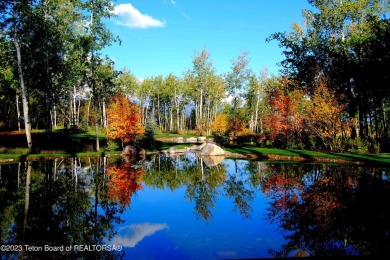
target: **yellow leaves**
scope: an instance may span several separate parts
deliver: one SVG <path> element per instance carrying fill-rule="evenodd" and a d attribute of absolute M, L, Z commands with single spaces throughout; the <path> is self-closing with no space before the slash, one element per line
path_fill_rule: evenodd
<path fill-rule="evenodd" d="M 214 122 L 212 122 L 211 127 L 212 131 L 218 135 L 223 135 L 228 129 L 228 127 L 229 123 L 227 118 L 225 114 L 217 114 L 216 118 Z"/>
<path fill-rule="evenodd" d="M 308 126 L 311 132 L 319 137 L 323 140 L 326 140 L 326 138 L 330 141 L 334 139 L 338 135 L 345 131 L 347 123 L 343 118 L 343 113 L 345 106 L 339 103 L 335 91 L 329 90 L 327 86 L 324 82 L 320 82 L 314 91 L 311 101 L 311 105 L 308 111 L 307 120 Z"/>

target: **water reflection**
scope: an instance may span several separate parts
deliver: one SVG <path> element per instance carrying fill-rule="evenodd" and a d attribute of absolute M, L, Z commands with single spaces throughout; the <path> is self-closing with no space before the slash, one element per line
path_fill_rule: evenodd
<path fill-rule="evenodd" d="M 228 159 L 212 161 L 193 153 L 178 156 L 154 155 L 138 161 L 115 158 L 75 158 L 16 163 L 0 165 L 0 211 L 1 245 L 21 245 L 21 248 L 1 248 L 0 254 L 2 259 L 17 257 L 33 258 L 60 257 L 70 258 L 127 259 L 142 257 L 154 250 L 145 241 L 157 240 L 167 253 L 159 258 L 173 258 L 179 254 L 181 259 L 211 258 L 278 257 L 307 256 L 387 255 L 390 248 L 390 210 L 384 203 L 390 192 L 389 173 L 388 169 L 322 164 L 284 164 Z M 109 250 L 82 246 L 122 245 L 126 250 Z M 168 201 L 158 200 L 171 192 L 173 197 Z M 195 217 L 184 215 L 188 207 Z M 51 246 L 51 252 L 44 249 L 44 245 Z M 166 208 L 166 213 L 161 214 L 161 208 Z M 68 251 L 60 246 L 71 246 Z M 151 200 L 142 200 L 151 194 Z"/>
<path fill-rule="evenodd" d="M 77 158 L 60 160 L 51 160 L 35 162 L 27 162 L 16 164 L 1 165 L 1 186 L 0 195 L 2 203 L 0 212 L 1 216 L 1 245 L 13 245 L 13 247 L 4 247 L 1 251 L 1 259 L 11 259 L 16 257 L 25 258 L 45 258 L 49 256 L 60 255 L 71 257 L 75 256 L 101 259 L 120 258 L 120 253 L 103 250 L 85 250 L 76 247 L 66 250 L 61 246 L 76 245 L 102 245 L 106 239 L 115 236 L 114 225 L 122 222 L 119 217 L 120 209 L 114 202 L 110 201 L 107 195 L 107 185 L 108 179 L 104 174 L 106 163 L 106 158 L 92 158 L 85 161 Z"/>
<path fill-rule="evenodd" d="M 271 164 L 261 170 L 262 179 L 261 184 L 262 191 L 272 198 L 269 209 L 268 218 L 283 229 L 287 243 L 281 246 L 280 250 L 271 250 L 272 254 L 277 257 L 298 256 L 309 256 L 380 255 L 388 255 L 390 247 L 390 209 L 383 203 L 390 195 L 389 170 L 350 166 L 341 167 L 328 165 L 295 165 Z"/>
<path fill-rule="evenodd" d="M 141 169 L 134 167 L 131 163 L 123 162 L 124 163 L 118 164 L 109 165 L 106 171 L 106 175 L 111 181 L 107 184 L 108 190 L 106 195 L 113 201 L 117 201 L 123 208 L 125 208 L 130 205 L 132 195 L 138 190 L 142 189 L 141 183 L 145 172 Z"/>
<path fill-rule="evenodd" d="M 117 244 L 121 245 L 125 247 L 134 247 L 141 241 L 146 237 L 149 236 L 153 235 L 157 232 L 168 228 L 168 225 L 164 223 L 162 224 L 145 223 L 141 223 L 139 224 L 132 224 L 128 226 L 123 227 L 118 230 L 122 233 L 113 238 L 111 242 L 115 244 Z"/>

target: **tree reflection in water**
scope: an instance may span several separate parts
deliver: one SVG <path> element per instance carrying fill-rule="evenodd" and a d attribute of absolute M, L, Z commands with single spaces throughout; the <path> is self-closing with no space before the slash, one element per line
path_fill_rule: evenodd
<path fill-rule="evenodd" d="M 145 171 L 136 167 L 130 163 L 125 162 L 120 164 L 113 164 L 109 166 L 106 171 L 106 175 L 110 178 L 110 182 L 107 184 L 108 188 L 107 196 L 112 200 L 117 202 L 124 208 L 131 205 L 131 198 L 136 191 L 142 189 L 142 185 L 141 185 Z"/>
<path fill-rule="evenodd" d="M 102 259 L 121 259 L 121 253 L 103 250 L 81 251 L 76 250 L 66 251 L 45 251 L 44 246 L 58 247 L 72 245 L 101 245 L 105 243 L 106 239 L 112 237 L 115 233 L 113 225 L 122 221 L 119 217 L 120 209 L 116 203 L 109 200 L 107 194 L 107 179 L 104 173 L 107 158 L 90 158 L 85 161 L 78 159 L 61 159 L 22 163 L 19 168 L 17 164 L 1 165 L 3 171 L 9 171 L 8 175 L 3 175 L 0 192 L 1 202 L 0 210 L 1 228 L 1 245 L 22 245 L 22 251 L 16 250 L 8 252 L 0 251 L 1 259 L 27 258 L 42 259 L 49 257 L 61 257 L 69 258 L 76 257 Z M 37 249 L 36 251 L 26 250 L 25 244 Z M 15 172 L 17 172 L 17 182 L 15 178 Z"/>
<path fill-rule="evenodd" d="M 140 161 L 102 158 L 76 158 L 49 160 L 0 165 L 0 225 L 1 245 L 59 246 L 64 245 L 101 245 L 107 243 L 117 234 L 116 227 L 124 223 L 120 215 L 130 208 L 133 196 L 145 186 L 162 190 L 174 191 L 184 187 L 186 200 L 194 204 L 194 213 L 199 221 L 208 223 L 217 209 L 218 201 L 228 199 L 228 203 L 232 203 L 232 209 L 240 214 L 243 220 L 251 219 L 252 210 L 258 207 L 256 198 L 265 195 L 270 202 L 266 218 L 280 227 L 286 240 L 285 244 L 270 251 L 274 257 L 308 256 L 380 255 L 388 254 L 390 248 L 390 209 L 383 203 L 390 195 L 390 182 L 388 169 L 326 164 L 287 164 L 240 160 L 217 160 L 212 162 L 195 154 L 189 153 L 181 156 L 153 155 Z M 44 252 L 40 251 L 8 252 L 0 251 L 0 257 L 4 259 L 25 257 L 36 258 L 58 257 L 71 258 L 119 259 L 124 256 L 123 251 L 72 251 Z M 130 228 L 140 227 L 139 223 L 129 223 Z M 158 230 L 168 227 L 164 224 Z"/>
<path fill-rule="evenodd" d="M 243 175 L 248 174 L 241 169 L 240 168 L 237 160 L 234 160 L 234 172 L 228 173 L 228 178 L 225 182 L 225 186 L 224 189 L 227 197 L 232 198 L 235 204 L 234 209 L 239 211 L 241 215 L 245 218 L 249 218 L 252 210 L 250 203 L 252 203 L 254 199 L 254 191 L 249 189 L 247 184 L 245 186 Z"/>
<path fill-rule="evenodd" d="M 306 165 L 270 164 L 262 170 L 263 178 L 261 184 L 262 191 L 272 198 L 269 209 L 269 218 L 273 223 L 277 223 L 285 232 L 285 237 L 288 242 L 282 246 L 280 251 L 271 251 L 275 257 L 302 256 L 334 256 L 357 255 L 388 255 L 390 248 L 390 208 L 383 204 L 384 199 L 390 197 L 390 191 L 389 172 L 382 169 L 351 166 L 338 167 L 333 165 Z"/>
<path fill-rule="evenodd" d="M 212 215 L 212 211 L 214 207 L 218 192 L 217 188 L 223 185 L 223 183 L 226 178 L 226 167 L 222 164 L 214 165 L 210 167 L 207 167 L 202 157 L 192 153 L 185 154 L 187 155 L 173 156 L 163 155 L 150 157 L 144 164 L 147 173 L 144 180 L 147 185 L 161 189 L 166 188 L 173 190 L 184 185 L 186 188 L 185 198 L 190 201 L 194 201 L 195 205 L 194 210 L 197 217 L 206 221 L 207 222 Z"/>

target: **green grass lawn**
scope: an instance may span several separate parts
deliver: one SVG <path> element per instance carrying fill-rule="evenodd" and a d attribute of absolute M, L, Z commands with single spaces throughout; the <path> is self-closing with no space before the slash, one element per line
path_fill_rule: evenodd
<path fill-rule="evenodd" d="M 16 159 L 25 157 L 32 158 L 62 157 L 67 156 L 94 156 L 108 154 L 119 154 L 121 149 L 120 147 L 115 151 L 109 151 L 107 147 L 105 136 L 103 131 L 99 131 L 100 149 L 99 153 L 95 151 L 95 130 L 70 132 L 66 133 L 62 130 L 53 131 L 49 136 L 43 131 L 33 131 L 32 137 L 38 151 L 29 155 L 26 145 L 24 132 L 0 132 L 0 159 Z M 358 162 L 376 164 L 390 164 L 390 153 L 370 154 L 337 153 L 290 149 L 264 148 L 248 143 L 243 143 L 239 145 L 227 145 L 222 147 L 227 151 L 233 153 L 257 155 L 259 159 L 269 159 L 270 155 L 285 157 L 295 157 L 304 158 L 308 161 L 314 161 L 319 158 L 342 160 L 348 162 Z M 156 152 L 169 149 L 171 147 L 182 149 L 194 145 L 194 143 L 183 143 L 179 144 L 169 140 L 163 140 L 167 138 L 181 137 L 185 138 L 190 137 L 198 137 L 191 132 L 187 134 L 170 134 L 160 133 L 156 135 L 156 138 L 162 138 L 151 143 L 147 146 L 143 147 L 147 152 Z"/>
<path fill-rule="evenodd" d="M 223 148 L 230 152 L 234 153 L 249 154 L 253 154 L 257 155 L 261 158 L 262 156 L 266 157 L 266 155 L 275 155 L 288 157 L 292 157 L 296 156 L 303 157 L 310 161 L 316 158 L 320 158 L 349 161 L 353 162 L 374 163 L 386 164 L 390 164 L 390 153 L 370 154 L 363 154 L 341 153 L 323 152 L 306 150 L 288 149 L 266 148 L 259 147 L 255 145 L 251 144 L 242 144 L 238 146 L 228 146 Z"/>

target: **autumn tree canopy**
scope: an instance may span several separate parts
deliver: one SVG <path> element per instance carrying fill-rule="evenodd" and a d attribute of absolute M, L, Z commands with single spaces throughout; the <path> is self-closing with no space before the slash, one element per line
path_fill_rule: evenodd
<path fill-rule="evenodd" d="M 106 174 L 110 177 L 110 181 L 108 185 L 109 189 L 106 195 L 112 199 L 112 200 L 117 201 L 124 207 L 130 206 L 132 195 L 137 191 L 142 189 L 141 183 L 143 179 L 143 175 L 145 174 L 145 170 L 135 168 L 129 163 L 125 163 L 119 166 L 115 165 L 110 165 L 107 169 Z"/>
<path fill-rule="evenodd" d="M 229 122 L 225 114 L 217 114 L 215 121 L 212 122 L 211 127 L 212 131 L 219 136 L 220 136 L 226 133 L 227 129 L 228 131 Z"/>
<path fill-rule="evenodd" d="M 315 87 L 312 99 L 307 110 L 306 124 L 308 129 L 312 135 L 320 139 L 325 146 L 332 150 L 335 148 L 336 142 L 336 137 L 340 136 L 348 130 L 349 121 L 350 121 L 344 111 L 345 105 L 339 103 L 337 99 L 335 91 L 329 90 L 329 89 L 325 82 L 321 82 Z"/>
<path fill-rule="evenodd" d="M 107 110 L 108 122 L 108 127 L 106 131 L 106 135 L 107 139 L 112 140 L 120 140 L 124 144 L 130 143 L 134 141 L 141 135 L 145 132 L 141 122 L 141 116 L 139 107 L 134 103 L 129 100 L 124 94 L 120 93 L 113 97 Z"/>

